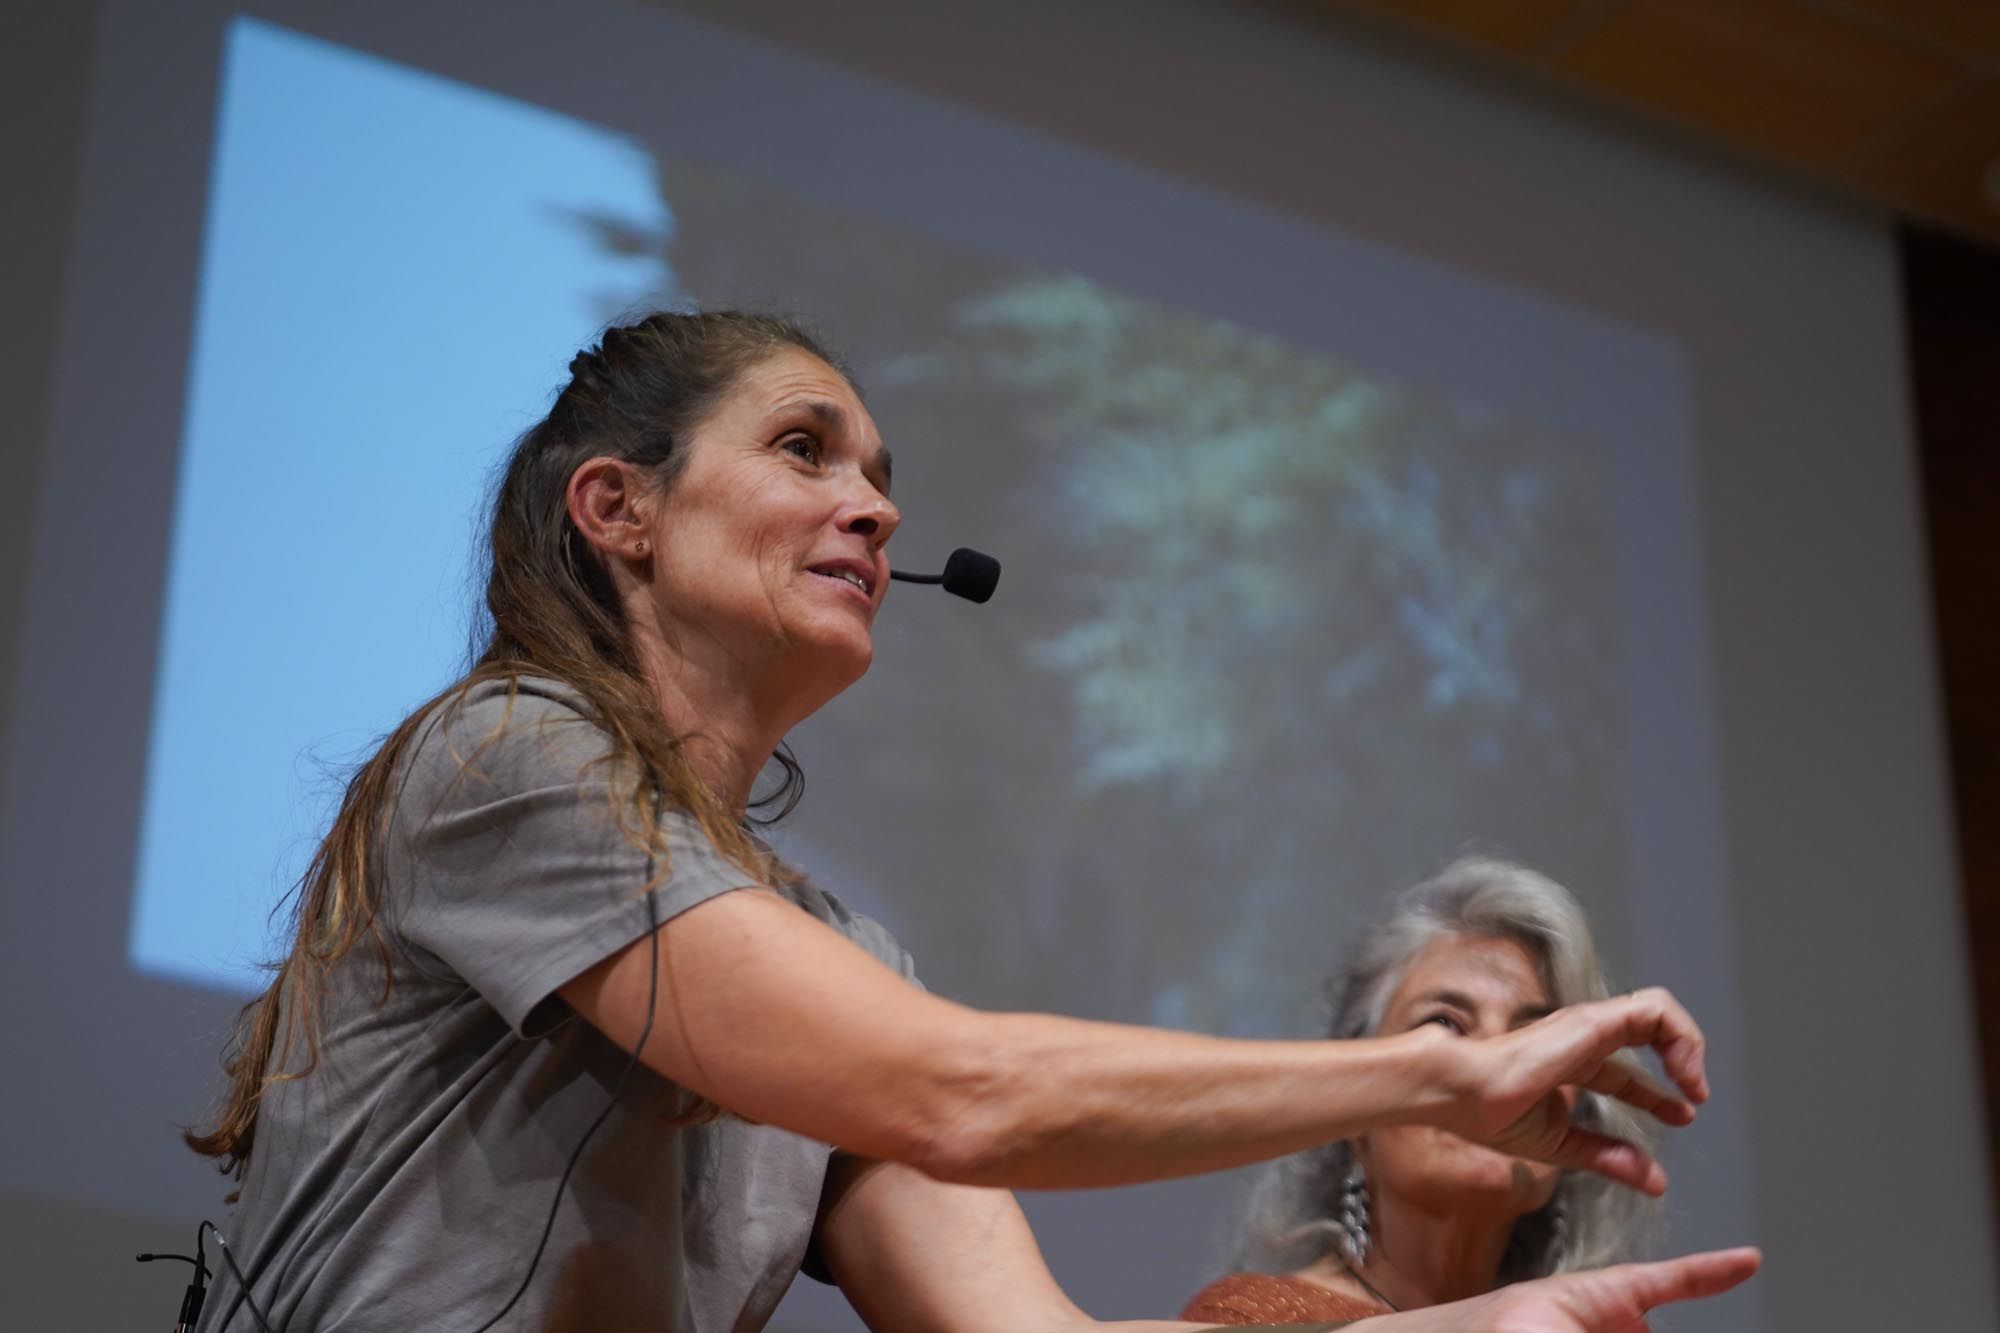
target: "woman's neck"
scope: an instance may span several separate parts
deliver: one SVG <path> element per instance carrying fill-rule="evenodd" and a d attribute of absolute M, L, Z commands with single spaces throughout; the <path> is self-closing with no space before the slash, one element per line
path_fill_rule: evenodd
<path fill-rule="evenodd" d="M 747 808 L 752 786 L 791 724 L 777 716 L 778 710 L 762 705 L 754 691 L 726 681 L 718 673 L 695 670 L 683 659 L 662 654 L 649 664 L 649 676 L 663 717 L 674 732 L 685 738 L 685 753 L 696 777 L 740 816 Z"/>
<path fill-rule="evenodd" d="M 1367 1284 L 1400 1309 L 1415 1309 L 1484 1294 L 1497 1287 L 1500 1268 L 1516 1218 L 1501 1215 L 1430 1212 L 1390 1199 L 1377 1198 L 1367 1258 L 1359 1271 Z"/>

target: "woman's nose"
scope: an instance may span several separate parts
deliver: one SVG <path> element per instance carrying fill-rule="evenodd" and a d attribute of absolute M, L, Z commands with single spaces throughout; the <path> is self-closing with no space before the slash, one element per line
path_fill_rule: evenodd
<path fill-rule="evenodd" d="M 840 517 L 839 526 L 842 531 L 853 532 L 868 538 L 873 545 L 878 547 L 885 544 L 900 523 L 900 512 L 889 498 L 869 486 L 866 496 L 860 496 Z"/>

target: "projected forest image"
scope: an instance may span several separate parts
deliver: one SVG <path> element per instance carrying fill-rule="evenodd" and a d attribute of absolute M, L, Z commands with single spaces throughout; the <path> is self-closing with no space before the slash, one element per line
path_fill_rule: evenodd
<path fill-rule="evenodd" d="M 1611 547 L 1603 479 L 1595 453 L 1492 412 L 1369 375 L 1249 329 L 1117 293 L 1076 275 L 1011 270 L 872 223 L 824 213 L 709 171 L 662 166 L 670 233 L 645 240 L 597 218 L 608 244 L 658 246 L 681 302 L 776 306 L 817 322 L 849 359 L 898 463 L 898 566 L 931 569 L 959 542 L 990 548 L 1007 566 L 998 597 L 981 610 L 905 585 L 884 608 L 872 675 L 793 738 L 809 775 L 807 802 L 779 840 L 814 877 L 888 920 L 919 958 L 950 956 L 942 988 L 984 1004 L 1049 1007 L 1219 1031 L 1285 1031 L 1359 919 L 1390 890 L 1471 846 L 1513 854 L 1570 879 L 1595 912 L 1617 960 L 1622 846 Z"/>
<path fill-rule="evenodd" d="M 1627 842 L 1606 442 L 1559 438 L 1535 423 L 1176 302 L 1171 272 L 1143 294 L 973 250 L 881 219 L 845 213 L 648 141 L 255 24 L 239 27 L 194 369 L 163 653 L 132 951 L 144 967 L 251 990 L 265 910 L 295 877 L 330 810 L 339 769 L 459 670 L 483 473 L 548 403 L 564 363 L 592 330 L 658 305 L 739 305 L 801 315 L 844 354 L 896 459 L 897 565 L 932 571 L 961 543 L 1004 561 L 999 595 L 985 608 L 898 584 L 877 621 L 874 669 L 791 738 L 809 778 L 804 806 L 772 835 L 794 863 L 899 934 L 931 986 L 973 1002 L 1245 1033 L 1288 1031 L 1352 930 L 1391 891 L 1471 847 L 1517 856 L 1569 882 L 1592 909 L 1614 968 L 1624 960 Z M 288 533 L 317 532 L 314 595 L 274 601 L 219 533 L 237 531 L 231 498 L 251 475 Z M 321 673 L 267 706 L 282 728 L 227 725 L 254 690 Z M 355 107 L 397 98 L 402 136 L 378 145 Z M 264 334 L 297 308 L 336 312 L 283 341 Z M 274 625 L 292 604 L 356 609 Z M 270 837 L 221 838 L 225 816 Z M 394 511 L 398 547 L 368 537 Z"/>

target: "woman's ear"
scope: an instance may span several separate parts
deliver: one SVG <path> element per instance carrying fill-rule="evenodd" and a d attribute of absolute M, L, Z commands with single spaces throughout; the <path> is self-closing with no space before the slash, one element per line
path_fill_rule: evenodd
<path fill-rule="evenodd" d="M 571 474 L 566 493 L 566 507 L 572 524 L 592 548 L 607 559 L 629 562 L 645 561 L 651 553 L 650 508 L 651 496 L 633 466 L 616 458 L 601 456 L 588 459 Z"/>

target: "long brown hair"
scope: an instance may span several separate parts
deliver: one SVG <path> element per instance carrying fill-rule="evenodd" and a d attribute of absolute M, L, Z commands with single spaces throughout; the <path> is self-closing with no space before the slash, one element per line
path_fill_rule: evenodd
<path fill-rule="evenodd" d="M 720 799 L 696 778 L 644 679 L 609 577 L 567 515 L 569 477 L 589 457 L 612 456 L 643 467 L 665 491 L 686 464 L 686 437 L 748 368 L 786 347 L 803 350 L 840 369 L 839 362 L 796 323 L 768 316 L 720 311 L 693 314 L 659 313 L 608 332 L 570 362 L 570 377 L 547 416 L 519 439 L 506 463 L 490 511 L 485 611 L 469 673 L 411 713 L 352 774 L 329 831 L 291 895 L 293 942 L 263 993 L 243 1008 L 223 1061 L 228 1083 L 211 1129 L 184 1133 L 187 1145 L 239 1177 L 253 1147 L 261 1099 L 271 1083 L 308 1074 L 318 1060 L 320 1003 L 333 966 L 364 941 L 379 951 L 386 987 L 394 983 L 390 947 L 378 923 L 381 851 L 408 751 L 434 712 L 454 706 L 477 684 L 534 675 L 562 680 L 583 696 L 586 715 L 608 735 L 620 816 L 665 873 L 667 850 L 654 813 L 661 805 L 693 814 L 717 850 L 761 880 L 775 872 L 767 854 Z M 785 782 L 757 807 L 787 814 L 800 796 L 803 776 L 788 753 L 778 752 Z"/>

